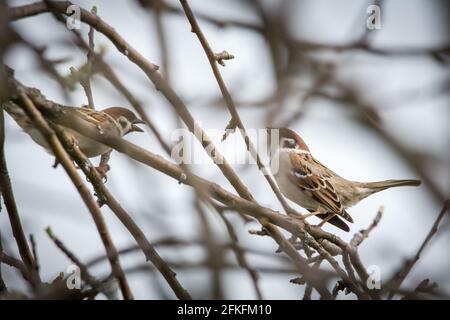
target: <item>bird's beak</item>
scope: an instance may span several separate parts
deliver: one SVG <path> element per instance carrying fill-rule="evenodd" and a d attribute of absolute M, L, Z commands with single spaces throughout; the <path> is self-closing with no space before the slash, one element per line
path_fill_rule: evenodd
<path fill-rule="evenodd" d="M 136 125 L 139 124 L 146 124 L 146 122 L 140 119 L 135 119 L 137 120 L 134 120 L 132 125 L 131 127 L 131 131 L 134 132 L 143 132 L 145 131 Z"/>
<path fill-rule="evenodd" d="M 145 124 L 147 123 L 143 120 L 139 119 L 135 119 L 133 122 L 133 124 Z"/>
<path fill-rule="evenodd" d="M 137 126 L 138 125 L 132 124 L 131 129 L 132 132 L 144 132 L 144 130 Z"/>

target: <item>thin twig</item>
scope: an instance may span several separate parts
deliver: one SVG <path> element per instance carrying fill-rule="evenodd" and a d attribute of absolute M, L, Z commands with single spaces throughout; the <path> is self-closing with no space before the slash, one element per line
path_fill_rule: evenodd
<path fill-rule="evenodd" d="M 37 246 L 33 234 L 31 234 L 29 235 L 30 243 L 32 248 L 32 252 L 34 260 L 34 266 L 35 272 L 38 276 L 40 267 L 39 262 L 37 251 Z"/>
<path fill-rule="evenodd" d="M 262 33 L 262 28 L 258 24 L 247 22 L 243 20 L 235 19 L 228 17 L 226 19 L 222 19 L 219 17 L 212 16 L 202 13 L 197 14 L 198 18 L 216 27 L 221 28 L 233 27 L 253 31 L 258 33 Z M 138 1 L 141 5 L 147 8 L 163 11 L 169 14 L 182 15 L 185 13 L 177 6 L 172 4 L 167 1 Z"/>
<path fill-rule="evenodd" d="M 2 263 L 10 266 L 18 270 L 26 281 L 31 283 L 32 281 L 32 275 L 31 275 L 29 270 L 22 261 L 11 256 L 10 256 L 4 252 L 3 251 L 2 258 Z"/>
<path fill-rule="evenodd" d="M 313 292 L 313 287 L 308 283 L 307 282 L 303 298 L 301 299 L 304 300 L 311 300 L 312 290 Z M 321 259 L 319 260 L 313 264 L 313 269 L 317 270 L 320 266 L 320 265 L 323 260 Z"/>
<path fill-rule="evenodd" d="M 192 246 L 205 246 L 204 240 L 200 239 L 186 240 L 181 239 L 172 237 L 164 237 L 160 239 L 152 242 L 152 246 L 157 247 L 163 247 L 174 248 Z M 290 264 L 292 266 L 291 262 L 288 258 L 281 256 L 274 256 L 272 252 L 267 252 L 267 251 L 244 247 L 238 245 L 241 251 L 249 254 L 253 254 L 266 257 L 275 257 L 279 260 L 281 257 L 281 262 Z M 127 254 L 141 250 L 139 246 L 131 245 L 118 250 L 118 252 L 121 256 Z M 97 257 L 90 260 L 86 265 L 90 267 L 101 262 L 106 259 L 106 255 L 102 255 Z M 222 250 L 233 250 L 234 243 L 230 242 L 231 243 L 227 243 L 219 244 Z M 307 262 L 309 263 L 313 263 L 317 261 L 317 259 L 312 259 Z M 295 269 L 290 269 L 294 270 L 295 273 Z"/>
<path fill-rule="evenodd" d="M 172 149 L 165 141 L 152 120 L 148 115 L 141 103 L 131 92 L 119 78 L 113 68 L 103 59 L 102 55 L 90 50 L 89 47 L 79 33 L 74 28 L 73 33 L 76 37 L 76 43 L 81 49 L 85 50 L 91 54 L 91 58 L 95 61 L 90 72 L 94 73 L 98 73 L 111 83 L 113 87 L 123 95 L 128 101 L 138 114 L 142 120 L 144 120 L 161 145 L 168 155 L 170 155 Z M 82 67 L 79 69 L 84 69 L 87 67 Z"/>
<path fill-rule="evenodd" d="M 392 299 L 397 289 L 399 289 L 404 280 L 413 268 L 415 264 L 420 258 L 423 251 L 428 244 L 436 233 L 440 224 L 444 217 L 450 205 L 450 200 L 446 200 L 442 209 L 424 240 L 416 253 L 412 259 L 407 260 L 404 266 L 396 275 L 392 281 L 392 285 L 390 286 L 391 290 L 388 296 L 388 299 Z"/>
<path fill-rule="evenodd" d="M 22 260 L 30 275 L 31 285 L 35 290 L 38 286 L 40 281 L 38 275 L 34 273 L 35 265 L 32 253 L 29 247 L 28 242 L 23 229 L 18 209 L 16 204 L 8 171 L 5 155 L 5 140 L 4 117 L 3 107 L 0 107 L 0 150 L 1 154 L 0 165 L 0 182 L 1 194 L 7 210 L 14 238 L 16 239 L 17 246 Z"/>
<path fill-rule="evenodd" d="M 353 282 L 357 284 L 358 282 L 354 272 L 354 269 L 351 263 L 350 257 L 347 251 L 344 251 L 342 255 L 342 258 L 344 266 L 349 277 Z M 350 290 L 351 290 L 347 285 L 346 287 Z M 345 284 L 345 282 L 341 282 L 343 283 L 344 286 Z"/>
<path fill-rule="evenodd" d="M 0 298 L 2 294 L 7 291 L 7 287 L 3 279 L 2 272 L 2 266 L 4 253 L 3 250 L 2 236 L 1 231 L 0 229 Z"/>
<path fill-rule="evenodd" d="M 156 0 L 154 10 L 154 20 L 157 37 L 159 44 L 160 51 L 161 57 L 162 73 L 166 80 L 170 83 L 169 57 L 169 53 L 167 39 L 166 29 L 164 26 L 162 5 L 158 4 L 161 2 L 157 1 Z"/>
<path fill-rule="evenodd" d="M 96 288 L 100 284 L 90 273 L 88 269 L 85 264 L 81 262 L 75 254 L 69 249 L 65 245 L 53 232 L 51 228 L 47 226 L 46 232 L 49 237 L 60 250 L 76 265 L 77 265 L 80 270 L 81 278 L 94 288 Z"/>
<path fill-rule="evenodd" d="M 220 212 L 219 210 L 219 215 L 223 220 L 229 234 L 231 242 L 231 246 L 238 262 L 241 267 L 246 270 L 252 280 L 253 286 L 258 300 L 263 300 L 262 293 L 259 284 L 259 277 L 256 271 L 249 265 L 246 257 L 245 252 L 239 244 L 238 245 L 239 240 L 236 232 L 233 226 L 223 212 Z"/>
<path fill-rule="evenodd" d="M 95 59 L 95 54 L 94 47 L 95 49 L 94 38 L 94 28 L 90 25 L 88 36 L 89 41 L 87 53 L 87 59 L 86 66 L 83 70 L 79 69 L 78 73 L 73 67 L 71 70 L 72 74 L 76 77 L 83 88 L 88 101 L 88 107 L 91 109 L 95 109 L 94 101 L 92 91 L 90 79 L 91 77 L 93 67 L 93 63 Z M 97 15 L 97 10 L 96 6 L 92 6 L 91 12 L 93 15 Z"/>
<path fill-rule="evenodd" d="M 213 234 L 211 226 L 208 220 L 207 215 L 200 201 L 201 197 L 197 196 L 194 202 L 195 207 L 199 217 L 200 223 L 202 227 L 201 233 L 204 235 L 204 239 L 208 256 L 208 264 L 212 272 L 212 279 L 211 283 L 212 289 L 212 298 L 216 300 L 223 300 L 224 298 L 221 270 L 224 262 L 224 253 L 223 248 L 218 245 L 217 240 L 214 234 Z"/>
<path fill-rule="evenodd" d="M 358 247 L 369 235 L 372 230 L 378 225 L 381 220 L 383 214 L 384 208 L 385 207 L 381 206 L 378 211 L 373 221 L 369 227 L 360 231 L 359 233 L 355 233 L 354 238 L 350 241 L 350 245 L 354 247 Z"/>

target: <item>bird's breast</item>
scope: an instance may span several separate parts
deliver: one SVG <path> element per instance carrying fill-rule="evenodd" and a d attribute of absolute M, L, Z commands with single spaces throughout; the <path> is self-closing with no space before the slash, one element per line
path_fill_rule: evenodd
<path fill-rule="evenodd" d="M 272 157 L 271 164 L 274 161 L 278 161 L 278 171 L 273 169 L 277 169 L 275 165 L 272 169 L 275 179 L 281 191 L 285 197 L 306 209 L 310 209 L 315 210 L 319 208 L 319 204 L 309 196 L 306 195 L 298 186 L 293 183 L 289 177 L 292 173 L 292 166 L 290 158 L 288 152 L 283 151 L 279 151 Z M 277 157 L 277 160 L 273 157 Z"/>
<path fill-rule="evenodd" d="M 70 129 L 66 129 L 68 134 L 72 136 L 76 140 L 81 151 L 89 158 L 100 156 L 110 150 L 111 148 L 97 141 L 87 137 L 77 132 Z"/>

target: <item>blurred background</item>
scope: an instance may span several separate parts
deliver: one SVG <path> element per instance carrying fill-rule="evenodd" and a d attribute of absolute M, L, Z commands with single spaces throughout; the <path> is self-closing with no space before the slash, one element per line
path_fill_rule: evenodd
<path fill-rule="evenodd" d="M 449 121 L 450 84 L 449 1 L 403 1 L 294 1 L 249 1 L 190 0 L 190 4 L 214 52 L 228 51 L 236 57 L 220 69 L 246 127 L 254 131 L 269 126 L 287 126 L 300 133 L 317 159 L 342 176 L 357 181 L 415 178 L 425 181 L 419 188 L 398 188 L 376 194 L 349 210 L 355 221 L 349 234 L 331 226 L 323 227 L 347 241 L 358 231 L 370 224 L 380 206 L 386 208 L 381 223 L 361 246 L 360 253 L 365 266 L 375 265 L 381 269 L 382 284 L 416 252 L 435 220 L 450 190 Z M 239 134 L 232 135 L 222 144 L 220 139 L 230 117 L 202 47 L 193 33 L 178 1 L 98 1 L 73 1 L 88 10 L 95 4 L 99 15 L 144 56 L 157 65 L 195 117 L 227 158 L 234 159 L 237 153 L 245 154 L 245 147 Z M 36 240 L 42 280 L 51 281 L 72 263 L 51 242 L 44 231 L 48 225 L 84 263 L 104 254 L 104 248 L 88 211 L 62 168 L 52 168 L 54 159 L 28 137 L 9 116 L 5 116 L 6 126 L 6 155 L 14 191 L 26 234 L 32 233 Z M 193 200 L 195 196 L 191 189 L 116 152 L 111 157 L 107 186 L 153 242 L 169 239 L 188 241 L 187 245 L 161 245 L 156 248 L 165 260 L 172 263 L 180 281 L 196 299 L 211 298 L 211 276 L 204 247 L 193 243 L 204 238 Z M 248 229 L 258 229 L 258 223 L 245 224 L 235 212 L 227 212 L 227 216 L 235 227 L 241 246 L 249 248 L 248 261 L 259 273 L 263 297 L 267 299 L 300 299 L 305 287 L 289 283 L 294 276 L 273 239 L 249 234 Z M 166 142 L 175 144 L 174 130 L 183 127 L 168 103 L 141 71 L 116 49 L 102 34 L 95 32 L 95 47 L 141 103 Z M 86 54 L 75 44 L 73 34 L 49 13 L 12 22 L 13 28 L 26 40 L 43 50 L 43 56 L 50 61 L 58 60 L 56 70 L 62 79 L 70 75 L 69 67 L 78 68 L 86 62 Z M 8 46 L 4 62 L 16 71 L 16 78 L 25 85 L 38 88 L 51 100 L 77 107 L 88 102 L 79 83 L 67 90 L 45 70 L 35 52 L 22 44 Z M 444 293 L 450 294 L 449 218 L 445 218 L 441 228 L 404 283 L 405 288 L 414 289 L 425 277 L 436 282 Z M 149 268 L 141 251 L 120 256 L 133 292 L 138 299 L 176 298 L 161 276 Z M 227 267 L 221 274 L 224 297 L 231 299 L 256 299 L 250 276 L 238 267 L 233 252 L 226 252 Z M 261 205 L 281 211 L 279 203 L 255 165 L 232 164 Z M 99 108 L 118 105 L 132 107 L 103 77 L 93 75 L 91 82 L 95 105 Z M 121 250 L 136 243 L 106 206 L 102 208 L 116 246 Z M 205 158 L 204 163 L 192 166 L 192 171 L 233 191 L 214 164 Z M 131 134 L 125 139 L 170 159 L 149 130 L 147 134 Z M 7 215 L 2 211 L 0 222 L 4 251 L 18 257 Z M 19 272 L 2 264 L 3 278 L 10 288 L 28 290 Z M 207 212 L 217 241 L 227 244 L 229 237 L 222 220 L 212 212 Z M 373 3 L 381 7 L 381 29 L 367 29 L 367 7 Z M 110 271 L 106 260 L 92 268 L 93 275 L 104 276 Z M 9 6 L 25 5 L 32 1 L 6 1 Z M 89 28 L 82 24 L 80 31 L 86 41 Z M 195 151 L 203 155 L 202 147 L 195 143 Z M 355 296 L 340 294 L 340 298 L 351 299 Z"/>

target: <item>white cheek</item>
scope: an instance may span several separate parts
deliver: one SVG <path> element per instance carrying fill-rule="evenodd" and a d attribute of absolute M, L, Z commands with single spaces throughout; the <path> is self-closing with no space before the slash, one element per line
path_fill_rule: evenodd
<path fill-rule="evenodd" d="M 127 119 L 123 117 L 119 117 L 118 120 L 119 123 L 122 129 L 123 133 L 125 133 L 129 132 L 131 128 L 131 124 Z"/>

